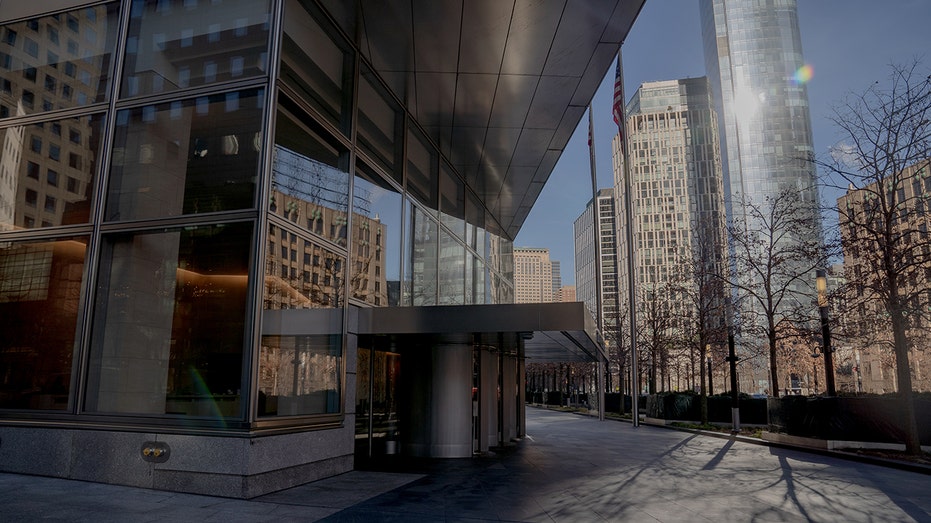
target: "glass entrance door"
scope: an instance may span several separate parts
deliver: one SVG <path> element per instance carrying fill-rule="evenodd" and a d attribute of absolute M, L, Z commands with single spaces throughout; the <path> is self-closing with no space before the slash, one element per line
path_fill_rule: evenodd
<path fill-rule="evenodd" d="M 371 459 L 400 453 L 400 435 L 398 412 L 398 384 L 401 368 L 401 356 L 397 353 L 360 347 L 358 351 L 356 421 L 356 447 L 355 454 L 358 461 L 365 462 Z"/>

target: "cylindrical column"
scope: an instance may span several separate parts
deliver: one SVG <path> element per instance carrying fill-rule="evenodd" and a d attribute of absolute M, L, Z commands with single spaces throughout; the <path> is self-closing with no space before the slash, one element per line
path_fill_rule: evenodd
<path fill-rule="evenodd" d="M 470 457 L 472 453 L 472 410 L 471 401 L 472 379 L 472 348 L 470 344 L 437 344 L 412 351 L 411 358 L 405 354 L 403 378 L 408 391 L 408 421 L 405 425 L 403 437 L 405 454 L 420 457 Z"/>

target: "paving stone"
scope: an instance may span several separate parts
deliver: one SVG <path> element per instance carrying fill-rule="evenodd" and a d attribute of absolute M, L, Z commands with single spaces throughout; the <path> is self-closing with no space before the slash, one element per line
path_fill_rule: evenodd
<path fill-rule="evenodd" d="M 672 522 L 931 521 L 931 476 L 796 450 L 771 447 L 647 426 L 635 428 L 628 423 L 597 420 L 567 413 L 527 408 L 528 437 L 515 446 L 487 456 L 453 460 L 408 460 L 397 462 L 391 471 L 356 471 L 249 500 L 185 494 L 15 474 L 0 474 L 0 521 L 177 521 L 247 523 L 270 521 L 381 522 L 470 522 L 491 521 L 530 522 L 595 521 Z"/>

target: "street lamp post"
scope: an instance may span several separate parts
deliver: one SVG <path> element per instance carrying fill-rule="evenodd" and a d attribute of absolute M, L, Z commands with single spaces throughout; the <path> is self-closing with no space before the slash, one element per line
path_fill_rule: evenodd
<path fill-rule="evenodd" d="M 735 347 L 734 337 L 733 333 L 729 329 L 728 336 L 728 356 L 724 359 L 729 362 L 730 368 L 731 398 L 732 424 L 732 433 L 739 434 L 740 430 L 739 399 L 739 395 L 737 379 L 737 370 L 736 365 L 740 358 L 737 357 Z"/>
<path fill-rule="evenodd" d="M 832 349 L 828 310 L 826 272 L 823 268 L 816 271 L 816 280 L 818 296 L 818 304 L 820 316 L 823 342 L 822 349 L 824 356 L 826 396 L 836 396 L 836 392 L 834 376 Z"/>

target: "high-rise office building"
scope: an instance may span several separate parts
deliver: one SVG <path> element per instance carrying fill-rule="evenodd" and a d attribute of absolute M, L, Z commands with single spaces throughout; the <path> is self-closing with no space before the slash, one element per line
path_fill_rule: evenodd
<path fill-rule="evenodd" d="M 576 11 L 545 3 L 292 0 L 153 0 L 0 2 L 0 394 L 0 470 L 236 497 L 251 497 L 352 469 L 356 461 L 389 454 L 464 458 L 523 435 L 523 361 L 590 361 L 601 357 L 593 322 L 580 304 L 514 304 L 512 243 L 644 2 L 613 1 Z"/>
<path fill-rule="evenodd" d="M 558 293 L 558 297 L 556 301 L 563 302 L 573 302 L 577 301 L 576 294 L 576 287 L 573 285 L 564 285 L 559 289 Z"/>
<path fill-rule="evenodd" d="M 560 261 L 556 260 L 551 260 L 552 274 L 552 279 L 553 301 L 560 301 L 558 293 L 562 286 L 561 270 L 561 266 Z"/>
<path fill-rule="evenodd" d="M 575 251 L 575 263 L 576 299 L 584 303 L 593 316 L 597 317 L 597 300 L 600 295 L 602 307 L 602 315 L 601 322 L 598 326 L 602 333 L 608 354 L 614 354 L 616 347 L 619 309 L 618 304 L 618 242 L 617 237 L 615 193 L 613 189 L 600 189 L 595 199 L 589 201 L 581 215 L 574 221 L 573 232 Z M 616 372 L 617 358 L 611 358 L 609 370 Z M 598 232 L 598 252 L 595 246 L 595 231 Z M 600 282 L 596 276 L 600 269 Z M 596 262 L 601 265 L 596 267 Z"/>
<path fill-rule="evenodd" d="M 627 105 L 625 130 L 628 150 L 631 160 L 628 166 L 634 200 L 635 284 L 638 290 L 638 321 L 644 321 L 648 302 L 653 294 L 659 294 L 658 304 L 667 319 L 667 335 L 681 335 L 694 326 L 698 304 L 708 313 L 724 300 L 724 285 L 719 276 L 726 274 L 725 212 L 717 125 L 707 78 L 701 78 L 643 83 Z M 622 303 L 629 300 L 628 243 L 621 241 L 620 288 Z M 624 183 L 624 165 L 618 136 L 613 140 L 615 185 L 619 194 Z M 620 204 L 617 221 L 619 230 L 627 230 L 627 216 Z M 708 330 L 722 320 L 719 313 L 703 319 Z M 710 300 L 702 304 L 697 303 L 696 291 Z"/>
<path fill-rule="evenodd" d="M 870 393 L 888 393 L 897 391 L 892 323 L 884 303 L 888 286 L 884 280 L 887 266 L 897 275 L 897 291 L 904 316 L 909 318 L 904 335 L 908 336 L 912 387 L 915 391 L 931 391 L 931 325 L 927 313 L 931 308 L 931 262 L 927 253 L 931 231 L 931 161 L 922 161 L 907 167 L 889 178 L 895 179 L 895 188 L 888 179 L 884 190 L 878 181 L 856 189 L 852 187 L 837 201 L 843 254 L 842 274 L 847 282 L 839 319 L 841 331 L 846 335 L 835 340 L 838 389 Z M 876 254 L 874 240 L 882 234 L 865 231 L 874 223 L 882 223 L 894 207 L 897 220 L 891 242 L 897 255 L 888 261 Z M 851 386 L 852 378 L 856 378 L 855 386 Z"/>
<path fill-rule="evenodd" d="M 514 275 L 515 303 L 540 303 L 556 301 L 554 297 L 553 278 L 553 263 L 549 257 L 549 248 L 535 248 L 515 247 L 513 251 L 514 263 Z"/>
<path fill-rule="evenodd" d="M 786 191 L 792 191 L 808 225 L 794 228 L 781 237 L 784 244 L 816 242 L 821 236 L 815 166 L 810 160 L 814 150 L 796 1 L 760 2 L 753 0 L 701 0 L 700 9 L 706 69 L 711 84 L 718 116 L 726 192 L 727 220 L 745 234 L 766 228 L 748 214 L 747 205 L 752 204 L 767 212 L 767 197 L 773 198 Z M 795 308 L 810 304 L 815 296 L 812 284 L 815 278 L 813 271 L 810 277 L 804 277 L 789 285 L 783 308 Z M 741 379 L 741 387 L 747 391 L 757 392 L 770 389 L 768 372 L 764 365 L 749 364 Z M 760 285 L 743 273 L 731 278 L 746 278 L 745 285 Z M 738 350 L 751 344 L 752 339 L 738 339 Z M 754 314 L 745 314 L 743 318 L 759 317 L 760 310 Z M 760 307 L 745 303 L 742 307 Z M 785 267 L 784 272 L 796 270 Z"/>
<path fill-rule="evenodd" d="M 759 206 L 767 196 L 774 196 L 784 188 L 796 188 L 807 198 L 817 202 L 815 166 L 807 159 L 813 154 L 812 133 L 806 85 L 800 72 L 804 67 L 796 1 L 762 2 L 751 0 L 701 0 L 700 8 L 706 67 L 718 116 L 729 221 L 745 216 L 743 201 L 748 199 Z"/>

